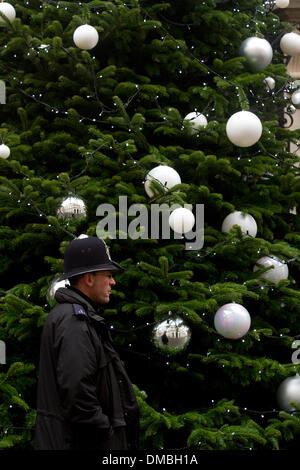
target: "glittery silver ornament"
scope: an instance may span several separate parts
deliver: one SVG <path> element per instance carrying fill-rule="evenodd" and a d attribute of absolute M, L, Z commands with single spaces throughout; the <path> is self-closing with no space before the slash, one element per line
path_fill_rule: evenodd
<path fill-rule="evenodd" d="M 288 412 L 292 412 L 296 410 L 295 406 L 292 405 L 293 402 L 297 405 L 300 405 L 300 377 L 297 373 L 297 375 L 290 377 L 286 378 L 280 385 L 277 392 L 277 400 L 280 408 Z"/>
<path fill-rule="evenodd" d="M 67 219 L 78 219 L 85 218 L 87 214 L 86 207 L 86 206 L 83 200 L 77 197 L 71 196 L 70 196 L 65 199 L 62 202 L 57 212 L 57 216 L 61 218 L 63 217 Z"/>
<path fill-rule="evenodd" d="M 273 51 L 271 46 L 269 42 L 263 38 L 255 37 L 250 37 L 243 41 L 239 49 L 239 55 L 244 56 L 247 60 L 250 66 L 253 71 L 259 71 L 263 69 L 268 66 L 271 62 L 273 57 Z"/>
<path fill-rule="evenodd" d="M 190 328 L 188 327 L 180 317 L 176 317 L 171 319 L 171 318 L 159 323 L 154 327 L 153 332 L 153 336 L 154 344 L 161 350 L 166 352 L 171 349 L 173 353 L 174 352 L 179 352 L 183 350 L 188 344 L 190 340 L 191 336 Z"/>

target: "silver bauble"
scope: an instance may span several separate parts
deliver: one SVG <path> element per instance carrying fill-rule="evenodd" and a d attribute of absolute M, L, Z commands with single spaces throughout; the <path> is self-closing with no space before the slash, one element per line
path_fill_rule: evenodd
<path fill-rule="evenodd" d="M 291 99 L 292 103 L 296 106 L 300 104 L 300 89 L 298 89 L 292 94 Z"/>
<path fill-rule="evenodd" d="M 55 278 L 51 283 L 49 288 L 48 289 L 47 294 L 46 296 L 49 304 L 50 304 L 54 301 L 55 297 L 56 290 L 61 287 L 65 287 L 70 284 L 68 280 L 68 279 L 60 281 L 57 280 L 60 278 Z"/>
<path fill-rule="evenodd" d="M 289 105 L 287 109 L 287 112 L 290 114 L 294 114 L 296 111 L 297 110 L 295 106 L 293 105 Z"/>
<path fill-rule="evenodd" d="M 159 323 L 154 327 L 153 332 L 153 337 L 154 343 L 157 347 L 163 351 L 168 352 L 168 350 L 172 350 L 172 352 L 179 352 L 183 350 L 188 344 L 190 340 L 191 336 L 190 328 L 188 327 L 180 317 L 176 317 L 171 319 L 171 318 Z"/>
<path fill-rule="evenodd" d="M 247 60 L 250 66 L 253 71 L 259 71 L 263 69 L 268 66 L 271 62 L 273 57 L 273 52 L 272 48 L 270 44 L 267 40 L 257 37 L 250 37 L 245 40 L 242 43 L 239 50 L 239 55 L 244 56 Z"/>
<path fill-rule="evenodd" d="M 277 400 L 280 408 L 288 412 L 292 412 L 296 410 L 295 406 L 291 405 L 291 403 L 295 403 L 296 405 L 300 405 L 300 375 L 296 375 L 291 377 L 286 378 L 280 385 L 277 392 Z"/>
<path fill-rule="evenodd" d="M 83 200 L 75 196 L 70 196 L 65 199 L 62 202 L 57 212 L 57 217 L 62 217 L 68 219 L 78 219 L 85 218 L 87 214 L 86 207 L 86 206 Z"/>

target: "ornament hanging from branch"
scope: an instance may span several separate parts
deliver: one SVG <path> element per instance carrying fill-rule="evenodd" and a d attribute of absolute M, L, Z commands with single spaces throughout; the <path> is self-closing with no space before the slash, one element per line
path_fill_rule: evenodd
<path fill-rule="evenodd" d="M 190 341 L 191 337 L 191 333 L 190 329 L 184 322 L 181 317 L 177 317 L 172 319 L 171 318 L 159 323 L 154 327 L 153 332 L 153 341 L 155 345 L 159 349 L 164 352 L 170 352 L 174 353 L 179 352 L 186 348 Z"/>
<path fill-rule="evenodd" d="M 78 27 L 74 32 L 73 36 L 73 40 L 76 46 L 81 49 L 85 50 L 89 50 L 94 48 L 97 44 L 99 39 L 99 36 L 97 31 L 94 27 L 87 24 Z"/>
<path fill-rule="evenodd" d="M 57 215 L 59 218 L 74 219 L 81 219 L 86 217 L 87 213 L 86 206 L 83 200 L 77 197 L 71 196 L 69 196 L 63 200 L 60 206 L 57 211 Z"/>
<path fill-rule="evenodd" d="M 253 269 L 254 273 L 260 269 L 265 268 L 272 267 L 271 269 L 261 274 L 260 277 L 268 280 L 273 282 L 277 284 L 280 280 L 284 279 L 288 279 L 289 272 L 287 263 L 284 262 L 278 258 L 274 256 L 274 257 L 265 256 L 257 260 L 256 264 Z"/>
<path fill-rule="evenodd" d="M 256 237 L 257 231 L 257 225 L 255 219 L 249 214 L 240 211 L 236 211 L 226 216 L 223 222 L 222 227 L 222 232 L 228 233 L 234 225 L 238 225 L 241 229 L 242 233 L 246 236 Z"/>
<path fill-rule="evenodd" d="M 187 115 L 186 115 L 184 119 L 184 123 L 189 121 L 190 125 L 190 130 L 191 134 L 195 134 L 202 128 L 200 127 L 204 128 L 206 127 L 208 123 L 206 117 L 202 114 L 196 112 L 192 112 Z"/>
<path fill-rule="evenodd" d="M 67 287 L 65 286 L 70 285 L 68 279 L 60 281 L 57 280 L 60 278 L 55 278 L 51 283 L 49 289 L 48 287 L 47 295 L 46 295 L 48 303 L 51 305 L 53 302 L 55 298 L 55 294 L 58 288 L 63 287 Z"/>
<path fill-rule="evenodd" d="M 262 70 L 270 64 L 272 60 L 273 56 L 273 50 L 269 42 L 265 39 L 257 37 L 249 37 L 243 41 L 239 49 L 239 55 L 245 57 L 250 67 L 254 71 L 258 71 Z"/>
<path fill-rule="evenodd" d="M 10 148 L 4 144 L 1 144 L 0 147 L 0 158 L 5 159 L 7 159 L 9 157 L 10 153 Z"/>
<path fill-rule="evenodd" d="M 276 0 L 275 3 L 275 8 L 287 8 L 289 5 L 289 0 Z"/>
<path fill-rule="evenodd" d="M 228 303 L 219 308 L 215 315 L 214 320 L 214 324 L 216 329 L 219 334 L 228 339 L 239 339 L 247 334 L 251 324 L 251 318 L 248 311 L 241 305 L 236 303 Z"/>
<path fill-rule="evenodd" d="M 294 105 L 297 106 L 300 104 L 300 89 L 296 90 L 292 95 L 291 100 Z"/>
<path fill-rule="evenodd" d="M 297 375 L 290 377 L 286 378 L 280 385 L 277 392 L 277 400 L 280 408 L 288 412 L 296 411 L 294 404 L 300 406 L 300 377 L 297 373 Z"/>
<path fill-rule="evenodd" d="M 275 82 L 274 78 L 270 77 L 266 77 L 264 80 L 264 82 L 266 85 L 266 89 L 269 90 L 273 90 L 275 87 Z"/>
<path fill-rule="evenodd" d="M 5 2 L 1 2 L 0 5 L 0 12 L 4 14 L 8 19 L 11 22 L 13 22 L 16 16 L 16 12 L 13 6 L 9 3 Z M 0 17 L 0 22 L 4 23 L 5 21 L 3 17 L 1 15 Z"/>
<path fill-rule="evenodd" d="M 291 32 L 286 34 L 281 38 L 280 45 L 280 47 L 283 53 L 289 55 L 289 56 L 293 56 L 300 53 L 300 35 L 296 33 Z"/>
<path fill-rule="evenodd" d="M 180 176 L 175 169 L 165 165 L 159 165 L 151 170 L 147 175 L 144 185 L 146 193 L 151 198 L 154 194 L 150 186 L 151 180 L 155 180 L 161 184 L 166 190 L 170 189 L 174 186 L 181 183 L 181 179 Z"/>
<path fill-rule="evenodd" d="M 262 134 L 262 125 L 260 120 L 254 113 L 247 111 L 240 111 L 231 116 L 227 122 L 226 127 L 226 131 L 228 139 L 235 145 L 239 147 L 248 147 L 256 144 L 259 140 Z"/>
<path fill-rule="evenodd" d="M 195 222 L 195 218 L 191 210 L 190 210 L 186 208 L 178 208 L 173 211 L 172 212 L 169 217 L 169 224 L 173 231 L 180 234 L 186 233 L 192 230 L 193 227 Z"/>

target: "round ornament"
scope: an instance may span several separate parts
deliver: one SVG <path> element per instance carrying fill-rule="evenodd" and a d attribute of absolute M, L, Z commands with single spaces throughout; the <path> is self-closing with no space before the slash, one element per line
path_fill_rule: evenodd
<path fill-rule="evenodd" d="M 177 317 L 173 319 L 168 319 L 164 321 L 159 323 L 154 327 L 153 332 L 153 339 L 155 346 L 163 351 L 167 352 L 171 350 L 173 352 L 179 352 L 183 350 L 187 346 L 189 342 L 191 337 L 191 333 L 190 329 L 184 322 L 181 317 Z"/>
<path fill-rule="evenodd" d="M 165 189 L 170 189 L 174 186 L 181 183 L 181 179 L 177 171 L 172 168 L 168 166 L 163 165 L 159 165 L 151 170 L 147 175 L 144 186 L 146 192 L 149 197 L 152 197 L 154 194 L 150 186 L 151 181 L 154 180 L 158 181 Z"/>
<path fill-rule="evenodd" d="M 248 311 L 241 305 L 236 303 L 228 303 L 219 308 L 215 315 L 214 322 L 215 327 L 218 333 L 224 337 L 228 339 L 239 339 L 247 334 L 251 324 L 251 318 Z"/>
<path fill-rule="evenodd" d="M 55 298 L 55 294 L 58 288 L 63 287 L 70 285 L 68 279 L 60 281 L 58 281 L 58 277 L 51 282 L 51 283 L 49 288 L 47 292 L 47 299 L 49 304 L 51 304 Z"/>
<path fill-rule="evenodd" d="M 289 0 L 276 0 L 275 7 L 278 8 L 287 8 L 289 5 Z"/>
<path fill-rule="evenodd" d="M 296 111 L 297 110 L 295 106 L 293 105 L 289 105 L 287 109 L 287 112 L 291 114 L 294 114 Z"/>
<path fill-rule="evenodd" d="M 74 32 L 73 36 L 73 40 L 76 46 L 81 49 L 88 50 L 92 49 L 97 45 L 99 38 L 99 36 L 97 30 L 92 26 L 86 24 L 78 27 Z"/>
<path fill-rule="evenodd" d="M 8 19 L 10 22 L 14 21 L 14 20 L 16 16 L 16 12 L 13 6 L 10 4 L 6 2 L 1 2 L 0 5 L 0 12 L 4 14 Z M 0 22 L 5 22 L 4 18 L 1 15 L 0 20 Z"/>
<path fill-rule="evenodd" d="M 276 283 L 283 279 L 288 279 L 289 272 L 287 264 L 278 258 L 274 256 L 274 257 L 265 256 L 257 260 L 256 264 L 253 269 L 254 272 L 258 271 L 259 269 L 271 267 L 273 267 L 259 276 L 263 278 Z"/>
<path fill-rule="evenodd" d="M 254 113 L 247 111 L 240 111 L 231 116 L 227 122 L 226 127 L 226 131 L 228 139 L 235 145 L 239 147 L 248 147 L 253 145 L 258 142 L 261 136 L 262 132 L 262 125 L 260 120 Z"/>
<path fill-rule="evenodd" d="M 266 77 L 264 80 L 264 82 L 266 85 L 266 89 L 269 90 L 273 90 L 275 87 L 275 82 L 274 78 L 270 77 Z"/>
<path fill-rule="evenodd" d="M 288 412 L 296 411 L 296 408 L 292 404 L 300 405 L 300 375 L 296 375 L 291 377 L 286 378 L 280 385 L 277 392 L 277 400 L 280 408 Z"/>
<path fill-rule="evenodd" d="M 292 95 L 291 100 L 293 104 L 297 106 L 298 105 L 300 104 L 300 89 L 296 90 Z"/>
<path fill-rule="evenodd" d="M 259 71 L 263 69 L 268 66 L 271 62 L 273 57 L 273 51 L 271 46 L 269 42 L 263 38 L 255 37 L 250 37 L 245 40 L 242 43 L 239 50 L 239 55 L 244 56 L 247 60 L 250 66 L 253 71 Z"/>
<path fill-rule="evenodd" d="M 199 130 L 200 127 L 206 127 L 208 122 L 207 121 L 206 117 L 202 114 L 196 112 L 192 112 L 185 116 L 184 121 L 188 121 L 191 123 L 191 127 L 190 131 L 192 134 L 196 134 Z"/>
<path fill-rule="evenodd" d="M 255 220 L 250 214 L 244 213 L 240 211 L 236 211 L 226 216 L 223 222 L 222 227 L 222 232 L 229 232 L 234 225 L 240 226 L 242 233 L 247 236 L 256 237 L 257 231 L 257 225 Z"/>
<path fill-rule="evenodd" d="M 0 147 L 0 158 L 5 159 L 7 159 L 9 157 L 10 153 L 10 148 L 4 144 L 1 144 Z"/>
<path fill-rule="evenodd" d="M 87 214 L 86 207 L 86 206 L 83 200 L 77 197 L 70 196 L 65 199 L 62 202 L 60 206 L 57 211 L 57 216 L 61 218 L 63 217 L 67 219 L 80 219 L 85 218 Z"/>
<path fill-rule="evenodd" d="M 180 234 L 189 232 L 192 228 L 193 227 L 195 222 L 195 218 L 193 214 L 189 209 L 185 208 L 177 208 L 170 214 L 169 219 L 169 224 L 173 231 Z"/>
<path fill-rule="evenodd" d="M 297 33 L 289 32 L 291 33 L 286 33 L 281 39 L 280 43 L 280 47 L 283 53 L 292 56 L 297 54 L 300 53 L 300 35 L 296 34 Z"/>

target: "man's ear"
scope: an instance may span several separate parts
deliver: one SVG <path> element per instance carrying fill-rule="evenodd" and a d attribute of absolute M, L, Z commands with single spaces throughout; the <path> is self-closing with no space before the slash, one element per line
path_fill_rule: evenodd
<path fill-rule="evenodd" d="M 85 286 L 89 287 L 93 286 L 95 277 L 93 274 L 94 273 L 88 272 L 90 273 L 85 273 L 82 278 L 82 280 Z"/>

